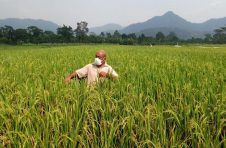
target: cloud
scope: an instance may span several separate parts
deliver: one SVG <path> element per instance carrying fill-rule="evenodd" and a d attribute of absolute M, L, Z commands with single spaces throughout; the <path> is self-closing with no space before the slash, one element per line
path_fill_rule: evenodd
<path fill-rule="evenodd" d="M 215 0 L 211 2 L 210 5 L 212 7 L 218 7 L 218 6 L 223 4 L 224 2 L 225 4 L 225 0 Z"/>

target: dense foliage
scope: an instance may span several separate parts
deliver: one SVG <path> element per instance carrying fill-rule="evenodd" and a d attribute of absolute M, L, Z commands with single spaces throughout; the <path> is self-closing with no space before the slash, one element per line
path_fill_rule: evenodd
<path fill-rule="evenodd" d="M 156 37 L 148 37 L 143 34 L 137 36 L 135 33 L 125 34 L 120 34 L 120 32 L 116 30 L 114 33 L 110 33 L 102 32 L 101 34 L 97 35 L 91 32 L 89 34 L 88 23 L 83 21 L 77 24 L 77 28 L 73 31 L 72 27 L 63 25 L 63 27 L 59 27 L 56 33 L 49 31 L 45 31 L 35 26 L 30 26 L 25 29 L 15 29 L 9 26 L 0 27 L 0 43 L 13 44 L 34 43 L 32 44 L 47 43 L 108 43 L 128 45 L 133 45 L 138 44 L 142 45 L 159 44 L 177 44 L 178 42 L 189 43 L 209 43 L 226 44 L 226 26 L 215 30 L 213 34 L 206 34 L 204 39 L 200 38 L 192 38 L 187 40 L 183 40 L 179 39 L 175 33 L 171 32 L 167 35 L 165 35 L 161 32 L 156 33 Z"/>

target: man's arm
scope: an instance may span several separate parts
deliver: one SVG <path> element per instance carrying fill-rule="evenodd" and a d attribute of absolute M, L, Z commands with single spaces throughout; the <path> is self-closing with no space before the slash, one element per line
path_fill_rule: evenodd
<path fill-rule="evenodd" d="M 105 72 L 100 72 L 99 75 L 99 77 L 106 77 L 104 78 L 109 77 L 111 77 L 113 81 L 114 80 L 117 80 L 118 78 L 118 74 L 116 73 L 117 74 L 113 73 L 115 74 L 109 74 Z"/>
<path fill-rule="evenodd" d="M 75 72 L 72 73 L 65 78 L 64 81 L 65 83 L 69 83 L 71 80 L 72 79 L 75 77 L 77 77 L 77 73 Z"/>
<path fill-rule="evenodd" d="M 111 76 L 113 80 L 117 80 L 118 79 L 118 75 L 116 71 L 113 69 L 112 68 L 111 75 Z"/>
<path fill-rule="evenodd" d="M 117 80 L 118 78 L 118 76 L 112 76 L 113 81 L 114 80 Z"/>
<path fill-rule="evenodd" d="M 107 73 L 102 71 L 100 72 L 99 73 L 99 77 L 108 77 L 110 75 Z"/>

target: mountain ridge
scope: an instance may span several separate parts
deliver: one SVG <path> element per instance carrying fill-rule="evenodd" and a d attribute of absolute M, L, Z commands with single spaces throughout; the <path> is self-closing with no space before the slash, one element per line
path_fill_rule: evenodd
<path fill-rule="evenodd" d="M 177 34 L 179 38 L 186 39 L 194 37 L 199 38 L 203 38 L 205 34 L 210 33 L 211 33 L 216 29 L 225 25 L 226 23 L 226 17 L 222 18 L 210 19 L 202 23 L 193 23 L 186 20 L 178 15 L 175 14 L 171 11 L 167 12 L 161 16 L 156 16 L 144 22 L 136 24 L 132 24 L 128 26 L 121 30 L 119 31 L 122 33 L 128 33 L 126 34 L 133 32 L 137 34 L 141 34 L 142 33 L 146 35 L 146 36 L 150 36 L 150 32 L 152 29 L 152 32 L 163 32 L 168 33 L 173 31 Z"/>
<path fill-rule="evenodd" d="M 47 30 L 50 31 L 56 32 L 56 29 L 61 26 L 59 26 L 59 25 L 51 21 L 40 19 L 36 19 L 26 18 L 22 19 L 18 18 L 7 18 L 5 19 L 0 19 L 0 27 L 2 27 L 6 25 L 11 26 L 15 29 L 21 28 L 24 29 L 28 27 L 29 26 L 36 26 L 41 29 L 47 31 Z"/>
<path fill-rule="evenodd" d="M 188 39 L 193 37 L 198 38 L 204 38 L 206 33 L 213 33 L 214 30 L 224 26 L 226 25 L 226 17 L 218 18 L 212 18 L 205 21 L 201 23 L 194 23 L 187 20 L 176 14 L 172 11 L 169 11 L 159 16 L 155 16 L 147 20 L 142 22 L 134 23 L 124 27 L 116 23 L 110 23 L 103 25 L 95 27 L 90 27 L 89 30 L 90 33 L 100 34 L 102 32 L 108 32 L 112 33 L 116 30 L 117 30 L 121 33 L 129 34 L 130 33 L 134 33 L 138 35 L 143 34 L 147 36 L 151 36 L 154 37 L 156 32 L 162 32 L 166 35 L 170 32 L 174 32 L 179 38 L 184 39 Z M 0 27 L 7 25 L 11 26 L 15 29 L 20 28 L 26 28 L 29 26 L 36 26 L 41 29 L 43 30 L 47 30 L 55 32 L 58 27 L 60 27 L 59 25 L 53 22 L 41 19 L 28 19 L 9 18 L 7 19 L 0 19 Z"/>

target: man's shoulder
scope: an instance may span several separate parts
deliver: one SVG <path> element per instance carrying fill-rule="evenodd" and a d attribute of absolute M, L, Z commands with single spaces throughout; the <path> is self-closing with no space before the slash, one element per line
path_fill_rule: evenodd
<path fill-rule="evenodd" d="M 94 64 L 90 63 L 85 66 L 94 66 L 92 65 Z"/>
<path fill-rule="evenodd" d="M 91 63 L 90 63 L 85 66 L 85 67 L 89 69 L 96 69 L 97 67 L 95 64 Z"/>
<path fill-rule="evenodd" d="M 113 68 L 111 66 L 106 63 L 105 63 L 104 67 L 106 67 Z"/>
<path fill-rule="evenodd" d="M 94 64 L 90 63 L 84 66 L 85 67 L 93 67 L 93 65 Z"/>
<path fill-rule="evenodd" d="M 79 69 L 84 69 L 85 67 L 85 69 L 93 67 L 92 66 L 92 64 L 87 64 L 85 65 Z"/>

